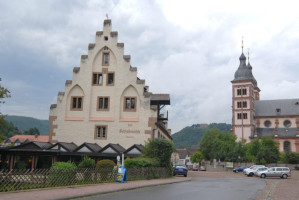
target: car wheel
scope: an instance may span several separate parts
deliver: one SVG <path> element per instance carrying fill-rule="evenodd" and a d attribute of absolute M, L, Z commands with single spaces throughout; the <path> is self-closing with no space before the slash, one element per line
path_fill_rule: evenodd
<path fill-rule="evenodd" d="M 287 177 L 287 174 L 283 174 L 282 177 L 282 178 L 287 179 L 288 175 Z"/>
<path fill-rule="evenodd" d="M 259 177 L 264 178 L 267 176 L 265 174 L 260 174 L 262 175 Z"/>
<path fill-rule="evenodd" d="M 250 172 L 249 176 L 253 176 L 255 174 L 251 173 Z"/>
<path fill-rule="evenodd" d="M 187 175 L 184 175 L 184 177 L 187 177 Z"/>

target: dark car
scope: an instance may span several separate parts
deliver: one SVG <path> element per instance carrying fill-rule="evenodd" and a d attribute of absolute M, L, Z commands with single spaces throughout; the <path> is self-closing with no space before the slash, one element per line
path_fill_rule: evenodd
<path fill-rule="evenodd" d="M 235 168 L 234 167 L 233 172 L 238 173 L 239 172 L 243 172 L 244 169 L 249 168 L 245 166 L 240 166 L 242 167 Z"/>
<path fill-rule="evenodd" d="M 187 177 L 188 169 L 184 166 L 176 166 L 175 168 L 174 166 L 173 176 L 180 175 L 185 175 L 183 176 Z"/>

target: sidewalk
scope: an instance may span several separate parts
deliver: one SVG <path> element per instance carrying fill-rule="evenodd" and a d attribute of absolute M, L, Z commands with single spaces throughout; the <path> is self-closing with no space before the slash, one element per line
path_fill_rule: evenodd
<path fill-rule="evenodd" d="M 64 199 L 80 197 L 91 195 L 99 194 L 103 194 L 111 192 L 121 191 L 126 190 L 130 190 L 144 187 L 153 186 L 176 183 L 180 182 L 191 181 L 191 178 L 187 177 L 172 177 L 174 178 L 160 179 L 145 180 L 135 181 L 130 181 L 126 183 L 120 183 L 116 182 L 112 183 L 105 183 L 93 185 L 75 186 L 64 187 L 56 188 L 49 188 L 32 190 L 11 192 L 4 193 L 0 193 L 0 200 L 31 200 L 35 199 L 37 200 L 60 199 Z"/>

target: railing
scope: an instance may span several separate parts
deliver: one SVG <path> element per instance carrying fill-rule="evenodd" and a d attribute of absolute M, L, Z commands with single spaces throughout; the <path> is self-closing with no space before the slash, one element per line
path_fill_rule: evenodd
<path fill-rule="evenodd" d="M 37 169 L 32 171 L 30 170 L 0 170 L 0 192 L 31 189 L 40 188 L 62 186 L 103 183 L 104 182 L 112 182 L 116 180 L 117 169 L 112 170 L 110 169 L 77 169 L 73 170 L 67 169 L 61 169 L 57 170 L 49 169 Z M 127 171 L 127 177 L 128 181 L 142 179 L 160 178 L 169 177 L 169 171 L 165 168 L 144 168 L 132 169 L 128 168 Z"/>

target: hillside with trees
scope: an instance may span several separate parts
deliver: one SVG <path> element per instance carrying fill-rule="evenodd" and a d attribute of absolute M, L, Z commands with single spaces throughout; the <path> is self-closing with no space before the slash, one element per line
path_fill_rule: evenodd
<path fill-rule="evenodd" d="M 189 147 L 193 145 L 198 145 L 201 139 L 206 131 L 212 128 L 216 128 L 220 130 L 221 131 L 230 131 L 232 127 L 230 124 L 222 123 L 213 123 L 209 124 L 195 124 L 191 126 L 188 126 L 184 128 L 180 131 L 172 135 L 173 141 L 175 145 L 175 148 L 182 148 Z"/>
<path fill-rule="evenodd" d="M 47 120 L 42 120 L 30 117 L 9 115 L 4 117 L 7 122 L 10 122 L 19 129 L 22 134 L 29 134 L 33 133 L 38 134 L 36 129 L 38 129 L 40 135 L 48 135 L 49 131 L 49 121 Z"/>

